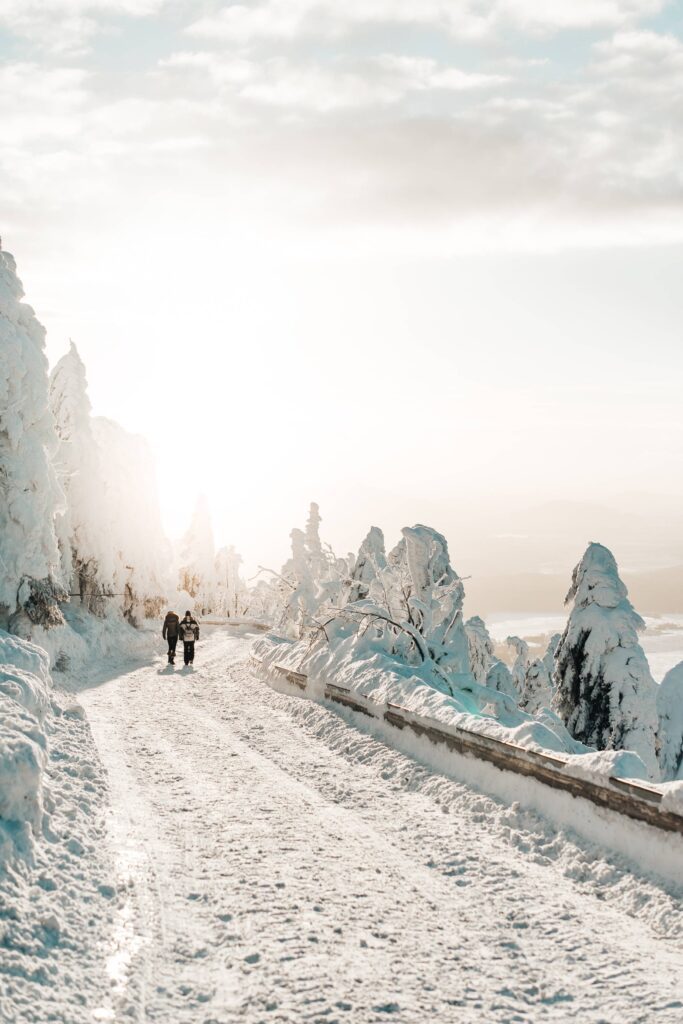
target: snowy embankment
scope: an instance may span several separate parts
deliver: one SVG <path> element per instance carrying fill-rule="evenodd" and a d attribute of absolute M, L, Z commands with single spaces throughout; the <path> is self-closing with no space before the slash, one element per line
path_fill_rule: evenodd
<path fill-rule="evenodd" d="M 518 775 L 431 741 L 425 736 L 387 721 L 386 713 L 397 707 L 405 719 L 424 724 L 432 723 L 447 734 L 466 734 L 520 747 L 519 760 L 524 760 L 524 750 L 553 756 L 555 772 L 613 792 L 620 785 L 613 780 L 634 780 L 636 787 L 648 776 L 640 757 L 628 751 L 594 751 L 573 739 L 555 714 L 544 709 L 536 717 L 527 714 L 495 690 L 485 704 L 481 687 L 469 685 L 449 696 L 430 685 L 429 666 L 409 666 L 392 658 L 366 638 L 360 646 L 355 635 L 324 644 L 288 640 L 271 634 L 256 641 L 252 653 L 273 686 L 323 703 L 330 704 L 330 687 L 339 687 L 357 706 L 357 712 L 347 706 L 342 710 L 347 719 L 437 770 L 510 802 L 518 802 L 543 814 L 562 828 L 572 828 L 589 839 L 628 857 L 642 868 L 683 884 L 683 835 L 659 830 L 593 803 L 530 777 L 525 768 Z M 649 787 L 662 796 L 661 810 L 667 815 L 683 816 L 683 783 L 672 783 Z M 295 686 L 275 666 L 302 675 Z"/>
<path fill-rule="evenodd" d="M 143 644 L 149 654 L 150 637 L 139 636 L 127 623 L 111 618 L 100 620 L 70 605 L 66 611 L 68 623 L 46 632 L 36 627 L 35 632 L 50 650 L 0 630 L 0 1019 L 44 1023 L 47 1019 L 72 1024 L 111 1019 L 111 977 L 106 952 L 113 947 L 112 922 L 126 895 L 118 892 L 107 841 L 106 815 L 109 802 L 107 784 L 82 707 L 67 691 L 79 688 L 93 656 L 116 670 L 117 661 L 130 660 Z M 51 662 L 61 687 L 56 688 L 50 670 Z"/>

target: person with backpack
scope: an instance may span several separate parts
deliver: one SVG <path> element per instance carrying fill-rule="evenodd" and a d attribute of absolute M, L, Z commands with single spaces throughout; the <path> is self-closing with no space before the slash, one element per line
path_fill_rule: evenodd
<path fill-rule="evenodd" d="M 166 615 L 163 625 L 162 634 L 163 639 L 168 641 L 168 665 L 174 664 L 179 627 L 179 616 L 174 612 L 169 610 Z"/>
<path fill-rule="evenodd" d="M 192 617 L 191 612 L 187 610 L 184 617 L 180 622 L 179 627 L 179 634 L 184 646 L 184 662 L 185 666 L 193 664 L 194 656 L 194 647 L 195 643 L 199 638 L 199 627 L 197 621 Z"/>

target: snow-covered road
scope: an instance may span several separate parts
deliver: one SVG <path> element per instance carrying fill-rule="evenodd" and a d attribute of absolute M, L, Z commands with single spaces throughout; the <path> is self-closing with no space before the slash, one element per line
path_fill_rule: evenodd
<path fill-rule="evenodd" d="M 96 1011 L 100 1020 L 206 1024 L 273 1022 L 446 1022 L 481 1021 L 679 1022 L 683 1017 L 683 957 L 680 901 L 653 880 L 634 877 L 625 866 L 554 830 L 550 824 L 437 775 L 347 724 L 339 715 L 315 704 L 275 692 L 253 674 L 247 662 L 249 641 L 217 630 L 198 645 L 197 666 L 192 674 L 161 672 L 161 662 L 92 686 L 80 694 L 110 781 L 113 806 L 111 829 L 121 879 L 129 885 L 108 962 L 115 982 L 113 1003 Z"/>

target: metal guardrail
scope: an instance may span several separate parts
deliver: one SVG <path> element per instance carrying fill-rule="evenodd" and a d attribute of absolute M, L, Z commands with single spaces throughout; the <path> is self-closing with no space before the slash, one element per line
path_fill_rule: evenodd
<path fill-rule="evenodd" d="M 380 719 L 400 730 L 408 729 L 417 736 L 427 738 L 435 744 L 442 744 L 455 753 L 487 762 L 502 770 L 531 777 L 548 786 L 588 800 L 594 804 L 665 831 L 683 835 L 683 816 L 661 808 L 662 793 L 642 783 L 610 776 L 604 785 L 567 772 L 567 759 L 559 755 L 531 750 L 509 742 L 441 723 L 394 704 L 382 705 L 365 695 L 352 693 L 349 689 L 328 682 L 323 693 L 328 700 L 370 717 Z M 307 686 L 307 675 L 278 664 L 271 667 L 305 693 Z M 260 668 L 263 663 L 252 654 L 252 661 Z"/>

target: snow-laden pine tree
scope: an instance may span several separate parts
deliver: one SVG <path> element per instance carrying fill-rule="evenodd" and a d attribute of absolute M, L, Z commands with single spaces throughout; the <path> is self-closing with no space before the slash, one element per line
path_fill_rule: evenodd
<path fill-rule="evenodd" d="M 446 671 L 458 675 L 467 675 L 470 671 L 468 642 L 463 620 L 464 585 L 450 563 L 448 547 L 445 537 L 430 527 L 417 525 L 402 530 L 407 565 L 411 583 L 410 593 L 406 601 L 409 620 L 424 637 L 430 657 Z"/>
<path fill-rule="evenodd" d="M 322 578 L 326 560 L 324 556 L 320 534 L 320 525 L 322 521 L 317 503 L 311 501 L 305 531 L 305 550 L 311 576 L 314 581 L 318 581 Z"/>
<path fill-rule="evenodd" d="M 551 678 L 543 659 L 536 659 L 530 661 L 526 670 L 522 691 L 519 697 L 519 704 L 521 708 L 530 714 L 536 714 L 543 707 L 549 708 L 551 706 L 553 694 Z"/>
<path fill-rule="evenodd" d="M 180 564 L 178 590 L 187 592 L 194 600 L 194 612 L 201 615 L 210 613 L 215 609 L 216 599 L 215 546 L 210 512 L 207 500 L 204 496 L 200 496 L 196 504 L 190 527 L 181 540 L 179 548 L 179 560 Z"/>
<path fill-rule="evenodd" d="M 659 743 L 659 763 L 663 781 L 683 780 L 683 662 L 681 662 L 667 672 L 658 689 L 657 698 L 657 708 L 659 723 L 658 739 Z"/>
<path fill-rule="evenodd" d="M 555 657 L 559 647 L 562 636 L 559 632 L 551 636 L 542 659 L 552 683 L 554 674 L 555 662 Z"/>
<path fill-rule="evenodd" d="M 489 634 L 484 620 L 477 616 L 473 616 L 465 622 L 465 629 L 468 641 L 470 666 L 476 681 L 481 685 L 486 685 L 487 674 L 495 659 L 493 642 Z"/>
<path fill-rule="evenodd" d="M 249 608 L 249 591 L 240 573 L 240 567 L 242 559 L 233 546 L 221 548 L 217 553 L 215 559 L 216 596 L 214 610 L 220 614 L 229 617 L 237 617 L 246 615 Z"/>
<path fill-rule="evenodd" d="M 69 351 L 59 361 L 50 374 L 50 404 L 59 441 L 54 463 L 66 497 L 66 510 L 57 516 L 56 527 L 61 552 L 64 575 L 71 591 L 80 593 L 81 601 L 92 611 L 100 613 L 104 609 L 103 596 L 114 590 L 114 556 L 108 530 L 100 452 L 93 435 L 85 369 L 75 346 L 72 342 Z"/>
<path fill-rule="evenodd" d="M 291 559 L 284 568 L 283 576 L 291 581 L 292 588 L 286 598 L 285 613 L 285 624 L 294 636 L 302 637 L 314 622 L 318 606 L 317 587 L 312 574 L 306 535 L 303 531 L 295 527 L 290 534 L 292 553 Z"/>
<path fill-rule="evenodd" d="M 516 701 L 519 699 L 519 694 L 514 682 L 510 671 L 506 664 L 496 658 L 489 667 L 486 676 L 485 685 L 492 689 L 505 694 Z"/>
<path fill-rule="evenodd" d="M 368 597 L 371 585 L 379 573 L 385 569 L 387 563 L 385 549 L 384 535 L 380 528 L 372 526 L 361 544 L 358 554 L 350 573 L 350 577 L 352 581 L 348 595 L 348 602 L 364 600 Z"/>
<path fill-rule="evenodd" d="M 620 579 L 616 562 L 611 552 L 601 544 L 591 543 L 574 571 L 566 602 L 573 600 L 574 605 L 556 655 L 554 707 L 575 739 L 598 749 L 628 749 L 640 755 L 653 779 L 658 775 L 655 742 L 658 723 L 656 709 L 656 684 L 652 678 L 646 657 L 638 641 L 638 634 L 645 625 L 628 600 L 626 587 Z"/>
<path fill-rule="evenodd" d="M 529 646 L 524 640 L 516 636 L 508 636 L 505 641 L 508 646 L 512 647 L 515 652 L 515 658 L 511 670 L 511 674 L 517 693 L 518 700 L 521 699 L 525 686 L 526 675 L 529 664 Z"/>
<path fill-rule="evenodd" d="M 21 301 L 24 294 L 13 256 L 0 250 L 0 611 L 5 621 L 16 612 L 25 612 L 32 621 L 48 626 L 63 621 L 57 602 L 67 596 L 59 576 L 60 560 L 54 518 L 64 507 L 64 497 L 51 462 L 56 446 L 56 436 L 48 399 L 48 367 L 44 349 L 45 332 L 31 307 Z"/>
<path fill-rule="evenodd" d="M 168 597 L 175 589 L 172 579 L 172 553 L 162 527 L 154 462 L 150 449 L 144 438 L 129 433 L 116 422 L 95 416 L 92 420 L 93 435 L 100 451 L 109 542 L 114 553 L 114 588 L 117 602 L 124 616 L 133 624 L 143 618 L 158 616 Z"/>
<path fill-rule="evenodd" d="M 550 708 L 553 700 L 553 683 L 554 657 L 561 638 L 560 634 L 554 634 L 550 639 L 546 650 L 542 658 L 533 659 L 528 665 L 526 670 L 522 693 L 519 701 L 521 708 L 531 714 L 535 714 L 543 708 Z"/>

